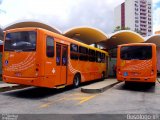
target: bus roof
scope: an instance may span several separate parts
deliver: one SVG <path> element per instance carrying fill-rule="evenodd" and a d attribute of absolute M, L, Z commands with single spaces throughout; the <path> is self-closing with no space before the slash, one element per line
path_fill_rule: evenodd
<path fill-rule="evenodd" d="M 145 46 L 149 45 L 152 45 L 157 46 L 153 43 L 129 43 L 131 44 L 126 44 L 118 45 L 119 47 L 124 46 L 136 46 L 147 45 Z"/>
<path fill-rule="evenodd" d="M 88 45 L 84 43 L 79 42 L 75 40 L 64 36 L 50 31 L 42 28 L 32 27 L 25 27 L 23 28 L 18 28 L 6 30 L 5 32 L 14 32 L 21 31 L 25 30 L 23 31 L 37 30 L 41 30 L 47 33 L 51 34 L 56 38 L 64 39 L 65 40 L 72 43 L 84 46 L 85 47 L 98 51 L 106 54 L 107 56 L 108 54 L 109 53 L 103 50 L 101 50 L 92 46 Z"/>

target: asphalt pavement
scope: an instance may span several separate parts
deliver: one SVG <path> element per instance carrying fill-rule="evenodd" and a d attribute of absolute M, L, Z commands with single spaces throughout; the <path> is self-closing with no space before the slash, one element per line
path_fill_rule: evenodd
<path fill-rule="evenodd" d="M 50 89 L 34 87 L 30 87 L 21 89 L 8 91 L 4 92 L 0 92 L 0 113 L 4 113 L 27 114 L 135 114 L 133 113 L 142 114 L 159 114 L 160 110 L 160 101 L 159 103 L 160 97 L 160 83 L 157 82 L 156 86 L 151 86 L 143 84 L 134 84 L 127 86 L 122 82 L 107 90 L 102 93 L 93 94 L 87 93 L 82 93 L 81 91 L 81 87 L 76 89 L 69 87 L 62 89 L 57 90 L 55 89 Z"/>

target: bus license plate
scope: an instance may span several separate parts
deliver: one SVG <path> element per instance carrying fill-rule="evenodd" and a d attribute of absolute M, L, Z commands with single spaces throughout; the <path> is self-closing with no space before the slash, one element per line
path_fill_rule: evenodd
<path fill-rule="evenodd" d="M 21 73 L 15 73 L 16 78 L 17 77 L 20 77 L 21 75 Z"/>

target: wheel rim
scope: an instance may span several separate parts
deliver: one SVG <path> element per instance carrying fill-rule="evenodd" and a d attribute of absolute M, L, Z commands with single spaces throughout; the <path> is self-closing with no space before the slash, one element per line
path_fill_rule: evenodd
<path fill-rule="evenodd" d="M 77 77 L 75 77 L 75 86 L 78 86 L 79 84 L 79 78 Z"/>

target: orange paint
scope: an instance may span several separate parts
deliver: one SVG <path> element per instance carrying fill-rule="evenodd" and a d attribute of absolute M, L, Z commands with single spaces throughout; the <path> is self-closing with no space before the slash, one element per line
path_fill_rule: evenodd
<path fill-rule="evenodd" d="M 8 33 L 13 33 L 30 31 L 34 31 L 36 34 L 36 50 L 23 51 L 23 47 L 21 51 L 19 50 L 15 50 L 9 51 L 5 50 L 6 39 L 5 41 L 3 51 L 3 81 L 8 83 L 12 83 L 28 85 L 45 87 L 52 88 L 57 87 L 63 85 L 67 86 L 73 84 L 73 79 L 75 75 L 75 74 L 80 73 L 81 77 L 81 82 L 84 82 L 101 78 L 102 77 L 102 73 L 107 73 L 108 68 L 106 63 L 107 59 L 108 53 L 104 51 L 90 46 L 76 41 L 72 39 L 63 36 L 40 28 L 16 28 L 18 29 L 14 29 L 5 31 L 5 36 L 11 37 Z M 82 47 L 99 52 L 105 55 L 104 60 L 105 58 L 105 62 L 92 62 L 88 60 L 84 61 L 71 59 L 70 55 L 71 53 L 71 49 L 70 51 L 71 44 L 75 44 Z M 18 43 L 14 44 L 13 42 L 12 47 L 18 46 Z M 25 42 L 23 44 L 30 46 L 30 44 Z M 52 41 L 54 45 L 54 46 L 53 50 L 51 44 Z M 75 53 L 79 56 L 82 55 L 79 53 Z M 33 35 L 31 35 L 28 39 L 33 37 Z M 48 47 L 47 44 L 47 40 L 50 41 L 48 43 Z M 54 54 L 52 56 L 52 50 Z M 89 57 L 89 54 L 85 55 Z M 49 39 L 53 39 L 53 42 L 52 40 L 48 40 Z M 25 39 L 28 37 L 24 37 Z M 24 32 L 22 35 L 23 36 Z"/>
<path fill-rule="evenodd" d="M 156 64 L 157 66 L 156 50 L 156 46 L 155 44 L 147 43 L 137 43 L 132 44 L 128 44 L 120 45 L 118 46 L 117 57 L 117 80 L 120 81 L 124 81 L 141 82 L 152 82 L 152 83 L 156 82 L 157 74 L 157 69 Z M 134 47 L 138 46 L 141 47 L 142 45 L 144 49 L 146 46 L 150 46 L 151 47 L 151 51 L 152 57 L 151 58 L 143 59 L 125 59 L 122 52 L 123 52 L 122 48 L 127 47 Z M 142 57 L 140 52 L 136 53 L 139 54 L 141 58 Z M 128 50 L 129 51 L 125 50 L 128 51 L 125 53 L 129 54 L 130 51 Z M 149 56 L 149 53 L 146 54 Z M 137 50 L 136 48 L 135 51 Z M 133 55 L 132 57 L 134 58 Z"/>

